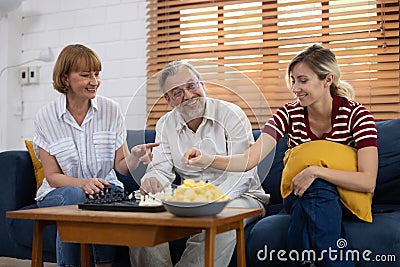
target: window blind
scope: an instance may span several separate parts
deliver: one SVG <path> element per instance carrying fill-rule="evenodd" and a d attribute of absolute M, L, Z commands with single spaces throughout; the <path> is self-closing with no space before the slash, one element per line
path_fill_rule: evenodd
<path fill-rule="evenodd" d="M 292 58 L 311 44 L 317 43 L 331 49 L 336 55 L 342 74 L 342 79 L 348 82 L 355 88 L 356 100 L 366 106 L 373 114 L 376 120 L 398 118 L 400 109 L 399 13 L 399 0 L 371 1 L 358 0 L 314 1 L 283 0 L 273 1 L 240 1 L 162 0 L 147 0 L 148 27 L 147 48 L 147 128 L 153 128 L 160 117 L 170 110 L 157 85 L 155 76 L 169 61 L 180 59 L 187 60 L 198 67 L 206 84 L 208 96 L 225 100 L 239 105 L 247 114 L 254 129 L 262 128 L 264 124 L 276 109 L 289 101 L 293 101 L 293 96 L 286 84 L 287 66 Z"/>

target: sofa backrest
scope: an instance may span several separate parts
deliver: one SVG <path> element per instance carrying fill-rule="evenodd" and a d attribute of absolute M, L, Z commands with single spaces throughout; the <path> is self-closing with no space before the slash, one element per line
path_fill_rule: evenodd
<path fill-rule="evenodd" d="M 288 147 L 287 144 L 287 137 L 285 136 L 280 139 L 275 147 L 275 149 L 271 151 L 263 161 L 259 163 L 258 167 L 258 171 L 259 177 L 262 183 L 263 188 L 266 193 L 270 194 L 270 205 L 282 203 L 282 198 L 280 192 L 281 175 L 283 168 L 283 161 L 284 155 Z M 262 131 L 258 130 L 253 130 L 253 135 L 256 141 L 257 140 Z"/>
<path fill-rule="evenodd" d="M 375 191 L 373 201 L 374 204 L 400 204 L 400 198 L 398 195 L 400 188 L 400 118 L 396 119 L 378 122 L 376 124 L 378 135 L 379 168 L 378 169 L 377 185 Z"/>
<path fill-rule="evenodd" d="M 400 190 L 400 119 L 395 119 L 376 123 L 378 134 L 379 168 L 378 172 L 377 183 L 374 198 L 374 204 L 400 204 L 400 199 L 397 195 L 398 190 Z M 280 191 L 281 174 L 283 169 L 283 159 L 287 146 L 287 138 L 285 137 L 278 141 L 276 148 L 258 165 L 258 171 L 264 190 L 271 195 L 270 204 L 277 204 L 282 202 Z M 129 148 L 142 143 L 154 142 L 155 134 L 155 130 L 128 130 L 127 139 Z M 132 183 L 132 179 L 122 178 L 123 182 L 128 186 L 128 190 L 131 188 L 137 189 L 140 179 L 143 175 L 146 169 L 146 165 L 140 164 L 138 168 L 133 172 L 133 176 L 137 184 Z M 260 130 L 253 130 L 253 135 L 256 140 L 261 133 Z"/>

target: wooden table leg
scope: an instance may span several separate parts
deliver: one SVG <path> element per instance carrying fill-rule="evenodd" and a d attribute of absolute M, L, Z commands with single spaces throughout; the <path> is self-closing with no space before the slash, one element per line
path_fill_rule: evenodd
<path fill-rule="evenodd" d="M 88 244 L 81 244 L 81 266 L 84 267 L 90 267 L 90 245 Z"/>
<path fill-rule="evenodd" d="M 34 223 L 33 243 L 32 244 L 32 259 L 31 266 L 34 267 L 41 267 L 43 266 L 42 259 L 42 251 L 43 231 L 44 227 L 49 223 L 39 220 L 35 220 Z"/>
<path fill-rule="evenodd" d="M 237 248 L 237 266 L 240 267 L 244 267 L 246 266 L 245 253 L 245 248 L 244 229 L 244 225 L 243 220 L 239 222 L 239 228 L 236 229 Z"/>
<path fill-rule="evenodd" d="M 210 228 L 207 228 L 205 231 L 205 258 L 204 263 L 206 267 L 213 267 L 214 265 L 214 246 L 216 234 L 216 228 L 214 227 Z"/>

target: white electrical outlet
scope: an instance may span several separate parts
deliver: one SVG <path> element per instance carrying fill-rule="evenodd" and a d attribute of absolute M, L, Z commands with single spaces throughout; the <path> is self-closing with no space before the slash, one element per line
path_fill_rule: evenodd
<path fill-rule="evenodd" d="M 23 85 L 27 85 L 29 82 L 29 72 L 28 74 L 29 70 L 28 67 L 21 67 L 19 72 L 19 76 L 20 84 Z"/>
<path fill-rule="evenodd" d="M 30 66 L 29 69 L 29 83 L 32 84 L 37 84 L 39 83 L 39 79 L 40 67 L 38 66 Z"/>

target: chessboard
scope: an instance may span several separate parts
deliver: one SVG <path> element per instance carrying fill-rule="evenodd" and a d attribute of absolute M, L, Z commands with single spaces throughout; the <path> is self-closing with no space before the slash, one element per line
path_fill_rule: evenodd
<path fill-rule="evenodd" d="M 130 200 L 126 201 L 122 201 L 107 203 L 86 203 L 78 204 L 78 208 L 81 209 L 87 210 L 108 211 L 117 211 L 138 212 L 160 212 L 165 211 L 165 209 L 163 205 L 155 206 L 143 206 L 139 205 L 140 201 L 133 200 Z"/>
<path fill-rule="evenodd" d="M 78 208 L 86 210 L 107 211 L 115 211 L 138 212 L 159 212 L 166 211 L 162 203 L 148 200 L 140 199 L 136 199 L 132 194 L 130 195 L 126 192 L 122 192 L 117 190 L 112 192 L 109 188 L 105 187 L 103 191 L 95 194 L 90 197 L 88 195 L 84 203 L 78 204 Z M 150 204 L 147 202 L 151 202 Z"/>

